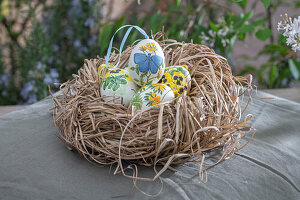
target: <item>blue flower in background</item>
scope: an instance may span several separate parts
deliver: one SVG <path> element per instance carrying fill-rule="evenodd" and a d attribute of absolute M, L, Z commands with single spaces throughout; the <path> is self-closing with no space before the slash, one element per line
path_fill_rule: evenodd
<path fill-rule="evenodd" d="M 97 36 L 96 35 L 92 35 L 90 39 L 88 41 L 88 46 L 92 46 L 96 43 L 97 39 Z"/>
<path fill-rule="evenodd" d="M 9 78 L 12 76 L 8 73 L 5 73 L 1 75 L 0 78 L 0 86 L 2 84 L 6 87 L 10 86 L 9 85 Z"/>
<path fill-rule="evenodd" d="M 38 61 L 36 67 L 37 70 L 40 70 L 42 67 L 42 62 L 40 61 Z"/>
<path fill-rule="evenodd" d="M 51 68 L 50 71 L 51 77 L 55 79 L 56 79 L 60 76 L 59 75 L 56 69 L 55 68 Z"/>
<path fill-rule="evenodd" d="M 59 46 L 57 44 L 53 44 L 52 47 L 53 51 L 55 52 L 59 51 Z"/>
<path fill-rule="evenodd" d="M 73 8 L 74 7 L 78 6 L 79 2 L 79 0 L 73 0 L 71 4 L 72 4 Z"/>
<path fill-rule="evenodd" d="M 50 70 L 50 74 L 46 74 L 44 78 L 44 83 L 48 85 L 48 84 L 55 83 L 59 83 L 59 78 L 58 80 L 59 74 L 55 68 L 51 68 Z"/>
<path fill-rule="evenodd" d="M 44 78 L 44 83 L 48 84 L 52 83 L 52 79 L 47 73 Z"/>
<path fill-rule="evenodd" d="M 88 18 L 87 18 L 84 24 L 84 26 L 91 28 L 90 29 L 94 28 L 94 19 L 90 17 Z"/>
<path fill-rule="evenodd" d="M 78 39 L 76 39 L 73 43 L 74 47 L 78 48 L 81 47 L 81 41 Z"/>
<path fill-rule="evenodd" d="M 55 78 L 53 79 L 53 83 L 59 83 L 59 79 Z"/>
<path fill-rule="evenodd" d="M 282 81 L 282 85 L 287 85 L 288 83 L 288 79 L 286 78 L 285 77 Z"/>
<path fill-rule="evenodd" d="M 25 84 L 21 91 L 21 96 L 24 98 L 22 99 L 27 99 L 29 95 L 33 90 L 34 89 L 35 81 L 33 80 L 31 81 L 30 81 L 26 83 Z"/>
<path fill-rule="evenodd" d="M 82 1 L 86 2 L 91 5 L 93 2 L 93 0 L 84 0 Z"/>
<path fill-rule="evenodd" d="M 37 95 L 33 93 L 29 95 L 27 102 L 28 104 L 32 104 L 36 102 L 37 102 Z"/>
<path fill-rule="evenodd" d="M 6 74 L 2 74 L 0 77 L 0 84 L 4 84 L 8 81 L 7 80 Z"/>
<path fill-rule="evenodd" d="M 82 8 L 75 6 L 77 7 L 73 7 L 69 10 L 67 12 L 68 18 L 69 16 L 71 21 L 72 20 L 77 19 L 73 17 L 76 16 L 81 16 L 82 12 L 83 12 L 82 9 Z"/>
<path fill-rule="evenodd" d="M 100 16 L 101 18 L 104 14 L 104 13 L 102 9 L 100 9 L 99 8 L 98 13 Z"/>
<path fill-rule="evenodd" d="M 4 89 L 1 93 L 2 96 L 7 96 L 7 91 L 5 90 Z"/>
<path fill-rule="evenodd" d="M 26 83 L 25 82 L 24 89 L 24 90 L 29 92 L 32 91 L 35 84 L 35 81 L 33 80 L 31 81 L 30 81 Z"/>
<path fill-rule="evenodd" d="M 30 104 L 34 103 L 38 101 L 37 95 L 34 91 L 34 86 L 35 88 L 36 84 L 35 80 L 31 80 L 31 81 L 25 83 L 21 91 L 21 95 L 25 101 L 26 104 Z"/>
<path fill-rule="evenodd" d="M 50 58 L 49 56 L 48 63 L 49 64 L 51 64 L 49 65 L 53 64 L 54 58 L 52 55 Z"/>
<path fill-rule="evenodd" d="M 80 47 L 79 50 L 78 48 L 79 52 L 87 53 L 88 52 L 88 48 L 86 46 L 82 46 L 84 47 Z"/>
<path fill-rule="evenodd" d="M 67 26 L 65 30 L 65 34 L 68 36 L 73 36 L 74 34 L 74 32 L 72 28 L 68 26 Z"/>

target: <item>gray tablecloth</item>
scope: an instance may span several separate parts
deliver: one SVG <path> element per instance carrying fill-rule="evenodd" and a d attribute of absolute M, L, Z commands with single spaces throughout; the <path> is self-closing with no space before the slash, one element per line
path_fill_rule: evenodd
<path fill-rule="evenodd" d="M 135 189 L 131 192 L 133 184 L 131 180 L 120 175 L 109 173 L 109 167 L 101 167 L 93 165 L 73 152 L 68 150 L 55 135 L 56 130 L 52 122 L 50 107 L 52 107 L 52 99 L 47 99 L 18 111 L 13 112 L 0 117 L 0 199 L 51 199 L 55 200 L 62 199 L 78 199 L 82 200 L 107 199 L 120 195 L 129 195 L 118 199 L 154 199 L 146 196 Z M 249 106 L 248 113 L 253 113 L 254 119 L 250 122 L 258 130 L 255 138 L 249 145 L 231 158 L 208 170 L 208 181 L 205 185 L 199 181 L 197 164 L 187 164 L 177 167 L 178 172 L 174 173 L 169 172 L 164 175 L 162 192 L 156 199 L 284 199 L 300 199 L 300 108 L 300 104 L 283 99 L 264 100 L 254 97 L 253 103 Z M 161 187 L 161 182 L 138 182 L 138 186 L 144 191 L 151 194 L 157 193 Z M 140 172 L 140 176 L 152 176 L 151 169 L 143 168 Z M 260 92 L 260 96 L 269 97 L 271 96 Z"/>

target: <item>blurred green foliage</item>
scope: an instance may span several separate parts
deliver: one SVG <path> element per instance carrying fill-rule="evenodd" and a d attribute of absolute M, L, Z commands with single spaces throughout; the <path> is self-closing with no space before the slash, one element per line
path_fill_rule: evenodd
<path fill-rule="evenodd" d="M 281 37 L 276 39 L 271 20 L 278 6 L 282 5 L 296 8 L 300 6 L 300 1 L 268 0 L 226 0 L 222 1 L 214 0 L 201 1 L 193 0 L 181 0 L 167 1 L 157 0 L 148 13 L 142 13 L 138 10 L 132 10 L 116 21 L 110 22 L 103 22 L 103 7 L 106 5 L 99 0 L 69 0 L 65 1 L 53 0 L 50 4 L 43 0 L 0 0 L 0 34 L 5 33 L 9 39 L 5 41 L 0 41 L 0 104 L 30 104 L 49 95 L 47 85 L 51 85 L 51 89 L 57 89 L 53 83 L 58 82 L 62 83 L 69 79 L 82 65 L 84 59 L 105 55 L 111 37 L 118 28 L 126 24 L 132 24 L 140 26 L 149 33 L 163 30 L 169 38 L 182 41 L 206 44 L 220 54 L 227 58 L 234 71 L 236 64 L 232 52 L 237 41 L 244 41 L 247 37 L 256 38 L 267 43 L 263 50 L 257 54 L 257 57 L 250 59 L 256 59 L 260 56 L 269 55 L 269 60 L 261 66 L 244 66 L 241 74 L 252 72 L 258 78 L 260 86 L 269 88 L 280 87 L 289 87 L 294 80 L 299 80 L 300 67 L 298 56 L 285 45 L 285 38 Z M 135 30 L 130 35 L 126 44 L 131 44 L 142 36 Z M 121 30 L 116 36 L 114 46 L 118 48 L 125 32 Z M 259 4 L 265 6 L 265 12 L 257 14 L 255 10 Z M 24 35 L 24 31 L 30 21 L 32 25 L 29 34 Z M 12 8 L 17 11 L 17 16 L 10 16 L 8 11 Z M 20 24 L 21 29 L 15 29 L 16 24 Z M 162 7 L 161 4 L 168 2 L 167 6 Z"/>

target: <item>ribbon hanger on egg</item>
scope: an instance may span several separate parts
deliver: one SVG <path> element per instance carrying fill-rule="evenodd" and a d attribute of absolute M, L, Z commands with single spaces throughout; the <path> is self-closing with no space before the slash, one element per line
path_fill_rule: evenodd
<path fill-rule="evenodd" d="M 132 29 L 134 28 L 140 32 L 145 38 L 145 39 L 149 39 L 149 37 L 143 29 L 137 26 L 131 25 L 125 25 L 121 27 L 114 33 L 114 34 L 111 39 L 110 42 L 107 52 L 105 63 L 105 67 L 110 70 L 112 70 L 118 67 L 120 60 L 122 51 L 126 41 Z M 120 47 L 119 56 L 117 64 L 113 67 L 109 67 L 108 64 L 109 58 L 111 53 L 113 41 L 115 36 L 117 32 L 126 27 L 129 27 L 124 36 L 121 43 Z"/>

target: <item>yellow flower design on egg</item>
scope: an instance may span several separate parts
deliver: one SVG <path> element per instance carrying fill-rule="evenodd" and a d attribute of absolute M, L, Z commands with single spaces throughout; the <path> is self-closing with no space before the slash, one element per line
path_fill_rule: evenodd
<path fill-rule="evenodd" d="M 153 101 L 152 104 L 152 106 L 157 105 L 160 103 L 161 103 L 161 97 L 160 96 L 156 96 L 156 95 L 153 91 L 152 93 L 149 97 L 149 100 L 152 101 Z"/>
<path fill-rule="evenodd" d="M 178 97 L 180 95 L 178 91 L 179 90 L 173 90 L 175 97 Z"/>
<path fill-rule="evenodd" d="M 147 43 L 145 47 L 145 49 L 149 50 L 150 51 L 156 51 L 155 44 L 153 43 Z"/>
<path fill-rule="evenodd" d="M 104 78 L 108 78 L 110 75 L 109 71 L 104 77 Z"/>
<path fill-rule="evenodd" d="M 154 88 L 156 91 L 160 91 L 163 92 L 165 88 L 164 85 L 160 84 L 156 84 L 155 83 Z"/>
<path fill-rule="evenodd" d="M 168 83 L 166 82 L 170 83 L 172 80 L 172 75 L 169 73 L 164 73 L 162 77 L 160 82 L 164 83 Z"/>
<path fill-rule="evenodd" d="M 160 68 L 158 72 L 159 76 L 160 78 L 162 74 L 162 72 L 164 70 L 161 69 Z"/>
<path fill-rule="evenodd" d="M 144 46 L 139 47 L 139 49 L 137 50 L 143 51 L 147 50 L 152 51 L 153 51 L 153 52 L 157 50 L 155 44 L 156 43 L 146 43 L 146 45 Z"/>
<path fill-rule="evenodd" d="M 145 50 L 143 45 L 142 47 L 141 45 L 141 48 L 140 46 L 138 50 L 143 51 Z"/>
<path fill-rule="evenodd" d="M 186 78 L 182 72 L 178 71 L 173 71 L 172 74 L 168 72 L 166 72 L 164 73 L 160 82 L 165 84 L 171 88 L 173 90 L 175 97 L 177 97 L 185 91 L 183 90 L 187 90 L 187 84 Z M 170 67 L 169 69 L 175 69 L 171 67 Z"/>
<path fill-rule="evenodd" d="M 184 73 L 179 72 L 175 72 L 173 73 L 173 77 L 174 83 L 175 81 L 177 85 L 182 86 L 180 85 L 184 85 L 186 84 L 182 82 L 185 82 L 185 78 L 183 74 Z"/>
<path fill-rule="evenodd" d="M 127 74 L 126 73 L 125 77 L 128 81 L 132 82 L 133 81 L 131 76 L 130 76 Z"/>

